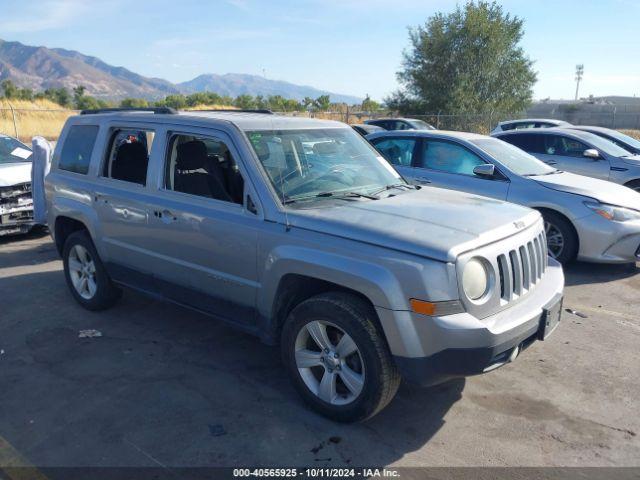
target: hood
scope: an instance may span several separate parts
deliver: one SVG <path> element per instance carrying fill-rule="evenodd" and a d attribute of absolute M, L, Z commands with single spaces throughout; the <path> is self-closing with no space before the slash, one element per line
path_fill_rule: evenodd
<path fill-rule="evenodd" d="M 566 172 L 555 174 L 530 177 L 538 183 L 548 188 L 555 190 L 579 195 L 592 198 L 604 203 L 630 208 L 637 210 L 640 209 L 640 194 L 629 188 L 612 182 Z"/>
<path fill-rule="evenodd" d="M 539 213 L 522 206 L 465 193 L 426 186 L 420 190 L 378 200 L 336 200 L 330 207 L 288 211 L 289 223 L 293 226 L 376 245 L 447 262 L 455 261 L 458 255 L 470 250 L 508 237 L 536 223 L 540 217 Z"/>
<path fill-rule="evenodd" d="M 31 181 L 31 162 L 18 162 L 16 163 L 0 164 L 0 187 L 10 186 Z"/>

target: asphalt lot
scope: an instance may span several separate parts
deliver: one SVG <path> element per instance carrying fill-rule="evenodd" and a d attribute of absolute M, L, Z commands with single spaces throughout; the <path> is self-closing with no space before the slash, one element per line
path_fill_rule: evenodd
<path fill-rule="evenodd" d="M 35 235 L 0 242 L 0 465 L 85 466 L 391 465 L 396 466 L 640 466 L 640 318 L 640 268 L 578 264 L 568 267 L 565 306 L 583 316 L 565 312 L 560 326 L 547 341 L 534 344 L 514 363 L 486 375 L 455 381 L 429 390 L 403 386 L 391 406 L 365 424 L 343 425 L 330 422 L 306 409 L 286 379 L 277 350 L 202 315 L 127 291 L 118 306 L 100 314 L 85 311 L 74 302 L 64 282 L 60 260 L 49 236 Z M 103 337 L 79 338 L 79 330 L 97 329 Z"/>

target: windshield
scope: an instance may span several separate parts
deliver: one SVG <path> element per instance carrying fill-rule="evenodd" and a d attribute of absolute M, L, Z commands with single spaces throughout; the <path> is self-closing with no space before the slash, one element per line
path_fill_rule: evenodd
<path fill-rule="evenodd" d="M 324 129 L 263 131 L 247 131 L 250 142 L 280 199 L 286 204 L 298 200 L 354 194 L 366 195 L 382 190 L 391 185 L 406 184 L 399 174 L 359 135 L 350 128 L 330 128 Z"/>
<path fill-rule="evenodd" d="M 472 142 L 507 168 L 516 174 L 524 176 L 542 175 L 552 173 L 558 170 L 549 166 L 522 150 L 504 141 L 493 138 L 472 139 Z"/>
<path fill-rule="evenodd" d="M 414 128 L 422 130 L 432 130 L 435 128 L 434 127 L 427 123 L 421 120 L 415 119 L 410 120 L 410 122 L 414 127 Z"/>
<path fill-rule="evenodd" d="M 31 150 L 25 145 L 13 138 L 9 137 L 0 137 L 0 164 L 6 163 L 23 162 L 31 162 Z"/>
<path fill-rule="evenodd" d="M 624 143 L 633 147 L 633 148 L 640 149 L 640 141 L 630 136 L 614 130 L 612 130 L 607 132 L 606 136 L 607 135 Z M 598 133 L 594 132 L 596 135 L 600 135 Z"/>
<path fill-rule="evenodd" d="M 580 137 L 584 138 L 584 140 L 590 143 L 592 147 L 600 151 L 612 156 L 619 157 L 628 156 L 632 154 L 630 152 L 615 144 L 609 140 L 588 132 L 584 132 Z"/>

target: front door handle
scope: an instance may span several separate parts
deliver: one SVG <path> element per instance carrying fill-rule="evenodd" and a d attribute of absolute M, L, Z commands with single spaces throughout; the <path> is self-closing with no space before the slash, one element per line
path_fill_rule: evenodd
<path fill-rule="evenodd" d="M 170 211 L 167 209 L 165 209 L 161 211 L 158 210 L 154 211 L 154 216 L 155 216 L 163 221 L 163 223 L 168 224 L 172 222 L 177 221 L 177 217 Z"/>
<path fill-rule="evenodd" d="M 545 163 L 549 165 L 557 165 L 557 161 L 546 161 Z"/>

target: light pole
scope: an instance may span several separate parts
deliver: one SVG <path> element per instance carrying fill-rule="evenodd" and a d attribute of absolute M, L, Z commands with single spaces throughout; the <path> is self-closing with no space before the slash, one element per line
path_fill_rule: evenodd
<path fill-rule="evenodd" d="M 584 73 L 584 65 L 582 64 L 578 64 L 580 65 L 576 65 L 576 71 L 575 75 L 576 85 L 575 100 L 577 101 L 578 99 L 579 85 Z"/>

